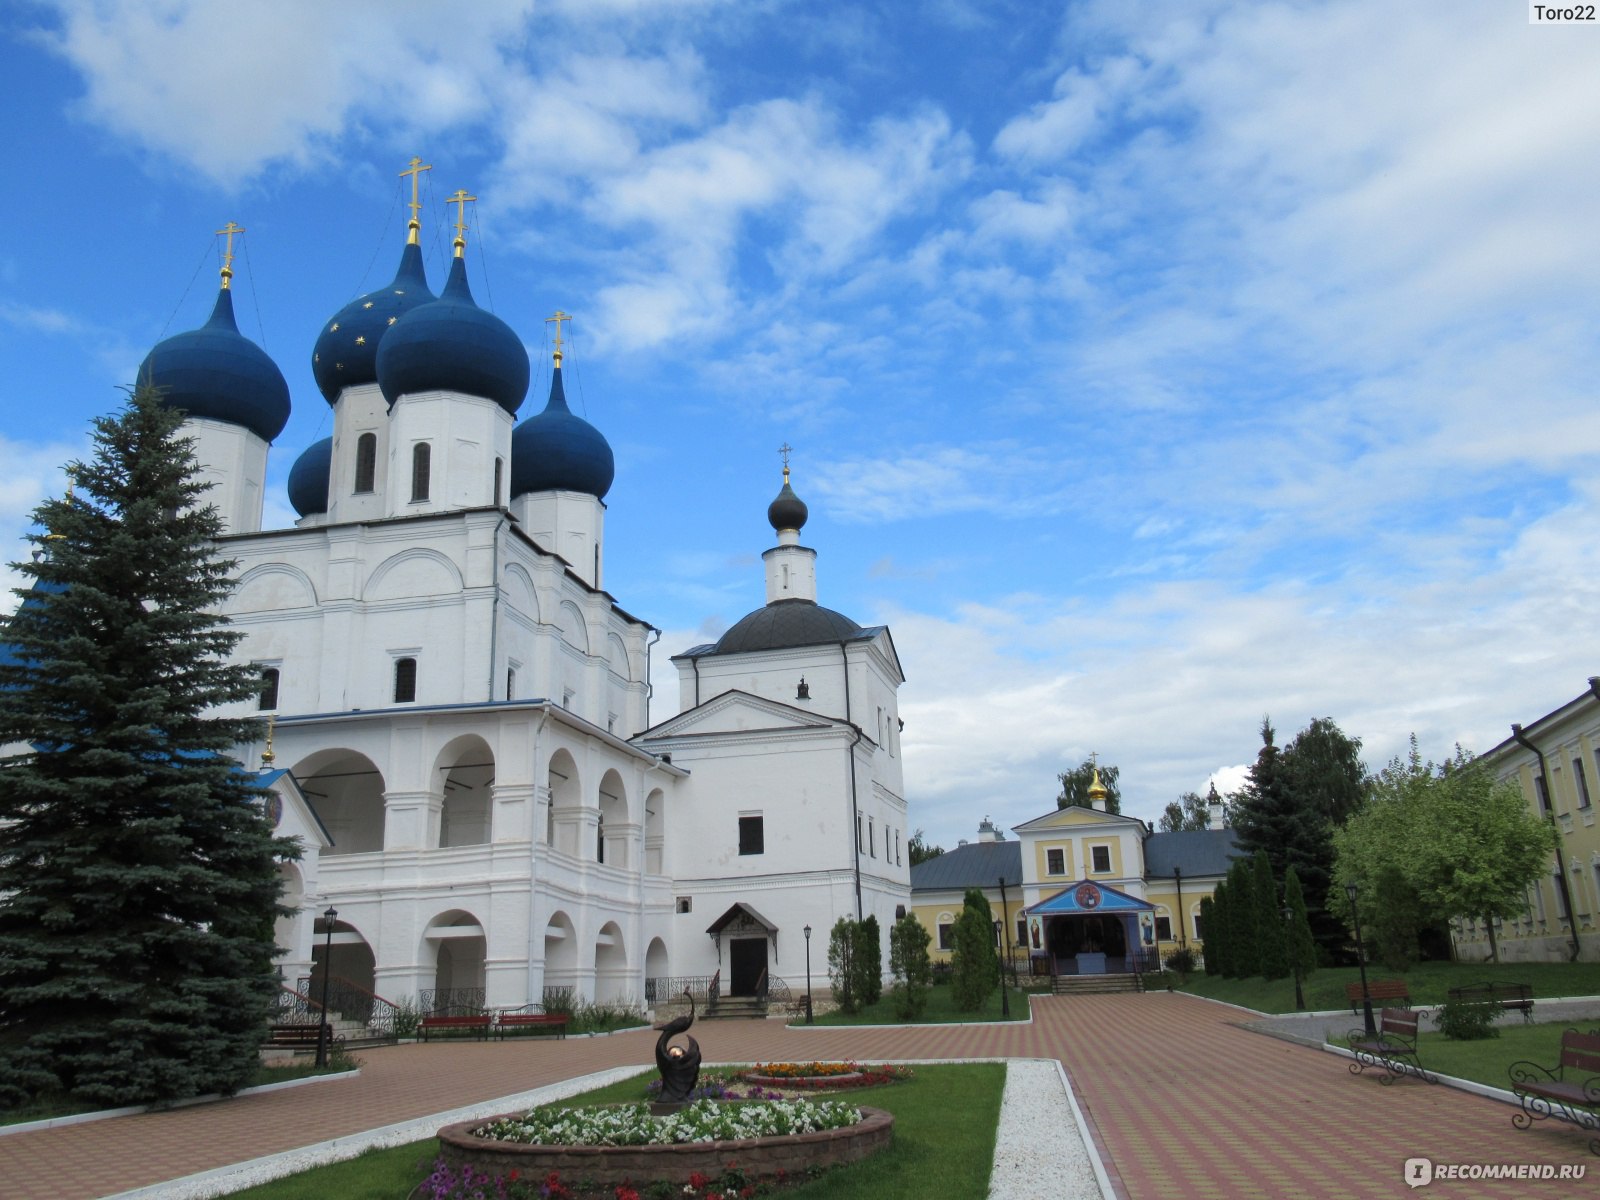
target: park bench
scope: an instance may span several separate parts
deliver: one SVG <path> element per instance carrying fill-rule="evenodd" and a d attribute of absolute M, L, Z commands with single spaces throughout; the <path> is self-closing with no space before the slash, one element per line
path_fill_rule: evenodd
<path fill-rule="evenodd" d="M 272 1048 L 315 1051 L 318 1045 L 320 1030 L 324 1027 L 317 1024 L 296 1023 L 298 1024 L 274 1024 L 269 1027 L 269 1035 L 266 1045 Z"/>
<path fill-rule="evenodd" d="M 446 1037 L 472 1036 L 479 1040 L 486 1040 L 491 1027 L 491 1017 L 487 1014 L 472 1015 L 424 1015 L 419 1022 L 419 1033 L 422 1041 L 427 1042 L 431 1035 Z"/>
<path fill-rule="evenodd" d="M 569 1017 L 564 1013 L 545 1013 L 541 1005 L 528 1005 L 521 1008 L 502 1011 L 497 1016 L 495 1027 L 496 1035 L 502 1040 L 509 1035 L 516 1036 L 553 1034 L 564 1039 Z"/>
<path fill-rule="evenodd" d="M 1386 1084 L 1403 1075 L 1414 1075 L 1430 1083 L 1438 1081 L 1423 1070 L 1418 1054 L 1417 1045 L 1419 1014 L 1411 1009 L 1386 1008 L 1381 1011 L 1380 1027 L 1375 1035 L 1368 1035 L 1365 1028 L 1351 1030 L 1347 1041 L 1355 1059 L 1350 1066 L 1352 1074 L 1359 1074 L 1369 1066 L 1385 1068 L 1379 1083 Z"/>
<path fill-rule="evenodd" d="M 1582 1033 L 1574 1028 L 1562 1033 L 1559 1061 L 1556 1067 L 1549 1068 L 1527 1061 L 1514 1062 L 1509 1069 L 1512 1090 L 1519 1098 L 1522 1109 L 1511 1118 L 1515 1128 L 1526 1129 L 1535 1121 L 1557 1116 L 1592 1134 L 1600 1135 L 1600 1031 Z M 1589 1143 L 1590 1152 L 1600 1156 L 1600 1136 L 1591 1136 Z"/>
<path fill-rule="evenodd" d="M 1531 986 L 1525 983 L 1489 982 L 1449 988 L 1447 993 L 1449 1001 L 1491 1002 L 1499 1004 L 1503 1009 L 1520 1011 L 1525 1021 L 1531 1023 L 1534 1004 L 1531 993 Z"/>
<path fill-rule="evenodd" d="M 1381 980 L 1371 982 L 1367 989 L 1367 995 L 1372 1002 L 1387 1001 L 1398 1001 L 1404 1007 L 1409 1008 L 1411 1003 L 1407 983 L 1403 980 Z M 1362 985 L 1358 982 L 1344 985 L 1352 1012 L 1360 1012 L 1363 1000 Z"/>

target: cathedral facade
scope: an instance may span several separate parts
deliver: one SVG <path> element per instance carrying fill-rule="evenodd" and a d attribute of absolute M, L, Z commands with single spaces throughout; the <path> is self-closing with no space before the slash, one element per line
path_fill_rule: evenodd
<path fill-rule="evenodd" d="M 799 541 L 808 513 L 787 478 L 767 514 L 776 542 L 765 554 L 766 601 L 709 645 L 659 647 L 660 631 L 604 590 L 605 498 L 616 468 L 605 437 L 566 406 L 559 321 L 551 388 L 541 411 L 524 417 L 529 355 L 509 326 L 473 303 L 459 226 L 449 277 L 436 295 L 425 275 L 415 217 L 393 282 L 350 303 L 326 321 L 313 350 L 313 370 L 334 431 L 302 454 L 288 477 L 294 527 L 261 529 L 267 449 L 289 416 L 289 394 L 279 369 L 234 326 L 227 270 L 211 322 L 155 346 L 140 372 L 185 419 L 226 529 L 217 553 L 237 562 L 237 586 L 223 613 L 242 637 L 234 655 L 262 672 L 260 738 L 236 757 L 261 771 L 280 830 L 300 837 L 303 859 L 282 868 L 290 917 L 280 922 L 281 970 L 288 985 L 322 972 L 396 1003 L 516 1007 L 563 987 L 584 998 L 643 1006 L 687 980 L 720 974 L 724 993 L 805 985 L 807 933 L 818 934 L 821 971 L 834 921 L 874 914 L 885 929 L 909 901 L 908 822 L 902 781 L 897 691 L 904 678 L 888 628 L 863 626 L 817 602 L 816 552 Z M 672 651 L 681 686 L 676 713 L 651 723 L 651 656 Z"/>

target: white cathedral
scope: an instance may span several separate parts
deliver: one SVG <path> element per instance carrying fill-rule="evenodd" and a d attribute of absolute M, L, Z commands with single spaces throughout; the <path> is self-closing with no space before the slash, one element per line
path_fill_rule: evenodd
<path fill-rule="evenodd" d="M 314 348 L 314 377 L 333 413 L 333 436 L 309 447 L 289 473 L 289 499 L 300 516 L 293 529 L 261 529 L 267 452 L 291 411 L 284 375 L 234 324 L 228 265 L 210 322 L 157 344 L 139 372 L 181 411 L 226 530 L 217 551 L 238 562 L 237 586 L 223 612 L 242 638 L 234 654 L 262 671 L 261 739 L 236 751 L 268 788 L 279 831 L 299 838 L 304 857 L 283 867 L 285 903 L 296 911 L 278 924 L 281 974 L 291 988 L 328 967 L 333 977 L 397 1003 L 518 1007 L 560 987 L 588 999 L 646 1006 L 683 980 L 720 974 L 724 994 L 750 994 L 776 980 L 804 988 L 808 926 L 818 939 L 812 971 L 825 978 L 828 934 L 837 918 L 875 915 L 885 932 L 910 897 L 897 697 L 903 674 L 887 627 L 865 627 L 817 603 L 815 551 L 800 543 L 807 510 L 787 480 L 767 512 L 777 543 L 764 552 L 766 601 L 715 641 L 674 654 L 681 689 L 676 713 L 651 725 L 649 663 L 659 631 L 604 590 L 604 501 L 615 467 L 606 438 L 565 404 L 558 323 L 550 396 L 542 411 L 517 422 L 530 381 L 529 355 L 514 331 L 471 299 L 459 221 L 449 278 L 436 296 L 424 275 L 416 207 L 393 282 L 346 305 L 326 321 Z"/>

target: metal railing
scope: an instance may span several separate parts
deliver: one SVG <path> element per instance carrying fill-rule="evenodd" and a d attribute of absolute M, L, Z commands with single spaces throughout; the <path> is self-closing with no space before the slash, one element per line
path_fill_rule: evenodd
<path fill-rule="evenodd" d="M 350 981 L 337 976 L 329 976 L 325 994 L 321 975 L 299 977 L 294 993 L 304 1005 L 320 1008 L 320 997 L 326 994 L 330 1021 L 337 1017 L 363 1025 L 372 1037 L 408 1036 L 416 1014 L 406 1012 L 388 1000 Z"/>
<path fill-rule="evenodd" d="M 422 1014 L 437 1016 L 468 1016 L 479 1015 L 486 1011 L 486 988 L 474 988 L 424 989 L 418 993 L 418 1009 Z"/>

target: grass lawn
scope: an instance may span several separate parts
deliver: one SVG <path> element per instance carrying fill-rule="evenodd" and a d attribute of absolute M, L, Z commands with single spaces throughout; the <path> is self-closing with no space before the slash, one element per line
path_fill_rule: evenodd
<path fill-rule="evenodd" d="M 865 1161 L 832 1170 L 816 1181 L 780 1190 L 784 1200 L 848 1200 L 868 1195 L 877 1200 L 921 1200 L 930 1194 L 929 1180 L 937 1180 L 939 1200 L 981 1200 L 987 1193 L 1005 1073 L 1003 1064 L 937 1065 L 918 1067 L 912 1081 L 845 1095 L 845 1099 L 890 1111 L 897 1117 L 892 1148 Z M 323 1200 L 399 1200 L 429 1173 L 437 1144 L 430 1140 L 368 1153 L 350 1161 L 319 1168 L 235 1194 L 245 1200 L 302 1200 L 311 1195 Z M 640 1101 L 654 1073 L 646 1072 L 633 1078 L 561 1103 L 568 1104 Z"/>
<path fill-rule="evenodd" d="M 960 1012 L 955 1007 L 952 988 L 946 984 L 930 987 L 928 1003 L 921 1017 L 910 1024 L 989 1022 L 1007 1020 L 1026 1020 L 1029 1016 L 1028 993 L 1014 989 L 1009 992 L 1009 1017 L 1002 1015 L 1001 996 L 998 986 L 990 995 L 981 1009 L 976 1012 Z M 815 1015 L 816 1025 L 891 1025 L 904 1024 L 894 1011 L 892 999 L 886 989 L 879 1002 L 852 1015 L 835 1012 Z M 790 1024 L 803 1024 L 802 1016 Z"/>
<path fill-rule="evenodd" d="M 1535 998 L 1600 995 L 1600 962 L 1563 963 L 1482 964 L 1427 962 L 1414 965 L 1408 972 L 1396 973 L 1376 964 L 1368 964 L 1368 982 L 1398 978 L 1407 980 L 1413 1005 L 1420 1006 L 1444 1003 L 1449 987 L 1492 981 L 1528 983 Z M 1293 979 L 1265 980 L 1259 977 L 1237 980 L 1197 974 L 1177 990 L 1233 1003 L 1264 1012 L 1283 1013 L 1295 1012 Z M 1322 967 L 1302 982 L 1308 1011 L 1348 1008 L 1344 986 L 1361 981 L 1357 967 Z"/>

